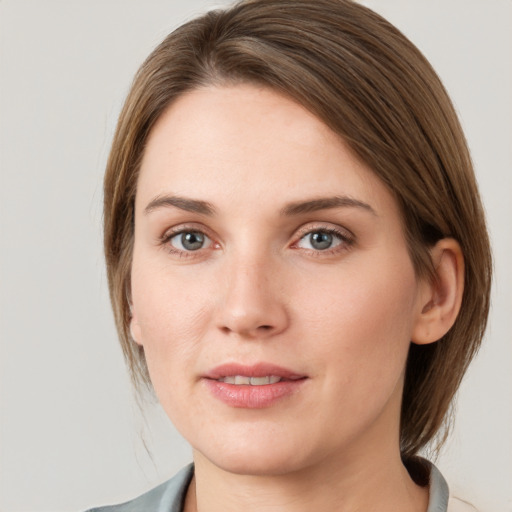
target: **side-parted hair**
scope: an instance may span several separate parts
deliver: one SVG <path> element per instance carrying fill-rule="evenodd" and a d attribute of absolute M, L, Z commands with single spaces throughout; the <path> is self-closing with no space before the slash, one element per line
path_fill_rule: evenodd
<path fill-rule="evenodd" d="M 338 134 L 391 191 L 400 207 L 411 260 L 420 279 L 435 279 L 429 249 L 441 238 L 452 237 L 460 243 L 465 261 L 464 293 L 460 312 L 451 330 L 438 342 L 426 345 L 411 344 L 407 364 L 401 414 L 400 447 L 403 460 L 409 460 L 432 440 L 443 438 L 451 403 L 467 367 L 481 343 L 488 315 L 492 264 L 484 214 L 465 138 L 449 97 L 434 70 L 417 48 L 397 29 L 374 12 L 350 0 L 244 0 L 227 9 L 212 11 L 177 28 L 152 52 L 137 73 L 119 119 L 105 175 L 104 188 L 104 243 L 110 294 L 122 348 L 136 388 L 151 387 L 143 350 L 130 337 L 130 277 L 134 236 L 134 205 L 140 164 L 151 128 L 170 104 L 186 91 L 204 87 L 250 83 L 274 89 L 304 106 Z"/>

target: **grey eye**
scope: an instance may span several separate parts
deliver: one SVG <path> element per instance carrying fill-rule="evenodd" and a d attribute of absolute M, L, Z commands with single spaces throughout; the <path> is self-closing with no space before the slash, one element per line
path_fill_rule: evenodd
<path fill-rule="evenodd" d="M 310 233 L 310 243 L 313 248 L 319 250 L 323 250 L 327 249 L 331 246 L 333 241 L 333 237 L 330 233 L 320 232 Z"/>
<path fill-rule="evenodd" d="M 308 233 L 302 237 L 298 244 L 299 247 L 312 250 L 321 251 L 335 247 L 343 242 L 341 238 L 338 234 L 318 230 Z"/>
<path fill-rule="evenodd" d="M 171 245 L 177 249 L 183 251 L 196 251 L 200 249 L 208 247 L 211 243 L 211 240 L 204 234 L 200 232 L 194 231 L 188 231 L 186 232 L 178 233 L 170 239 Z"/>

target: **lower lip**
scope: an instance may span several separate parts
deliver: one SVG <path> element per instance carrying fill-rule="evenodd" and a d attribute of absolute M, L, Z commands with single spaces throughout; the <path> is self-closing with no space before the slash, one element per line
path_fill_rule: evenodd
<path fill-rule="evenodd" d="M 210 379 L 205 379 L 204 381 L 213 396 L 229 406 L 237 408 L 258 409 L 270 407 L 280 400 L 297 392 L 304 383 L 306 379 L 283 381 L 277 383 L 258 386 L 246 385 L 236 385 Z"/>

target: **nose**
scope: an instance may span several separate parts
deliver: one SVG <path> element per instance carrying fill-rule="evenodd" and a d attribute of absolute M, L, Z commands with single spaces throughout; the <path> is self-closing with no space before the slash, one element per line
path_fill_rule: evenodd
<path fill-rule="evenodd" d="M 278 270 L 269 263 L 244 261 L 229 266 L 226 270 L 228 277 L 225 281 L 223 297 L 219 304 L 217 326 L 224 334 L 235 334 L 241 337 L 251 339 L 260 339 L 272 337 L 282 332 L 287 328 L 289 321 L 288 311 L 284 300 L 281 279 Z"/>

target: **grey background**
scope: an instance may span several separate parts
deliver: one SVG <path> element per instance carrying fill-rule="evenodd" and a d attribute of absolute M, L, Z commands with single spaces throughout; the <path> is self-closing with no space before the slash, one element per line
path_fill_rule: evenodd
<path fill-rule="evenodd" d="M 148 405 L 142 417 L 135 403 L 117 343 L 109 306 L 101 249 L 101 179 L 116 118 L 134 72 L 151 49 L 175 26 L 215 4 L 208 0 L 190 0 L 6 0 L 0 1 L 0 340 L 0 511 L 10 512 L 83 510 L 89 506 L 125 500 L 166 479 L 190 459 L 190 450 L 178 436 L 156 404 Z M 512 2 L 508 0 L 370 0 L 363 2 L 387 17 L 407 34 L 434 64 L 453 98 L 467 134 L 487 210 L 495 254 L 496 272 L 490 327 L 483 348 L 463 383 L 458 402 L 456 428 L 438 463 L 453 488 L 484 511 L 503 512 L 512 510 L 512 275 L 509 257 L 512 252 L 512 181 L 511 177 L 512 109 Z"/>

